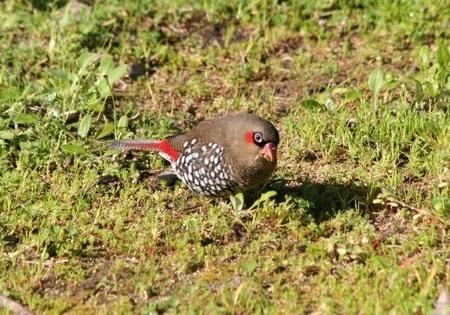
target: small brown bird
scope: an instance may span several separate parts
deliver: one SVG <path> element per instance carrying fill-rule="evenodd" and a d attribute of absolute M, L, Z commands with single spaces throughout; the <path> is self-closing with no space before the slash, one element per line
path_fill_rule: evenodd
<path fill-rule="evenodd" d="M 157 151 L 165 159 L 171 163 L 171 172 L 184 182 L 191 190 L 204 195 L 224 195 L 229 193 L 249 190 L 265 183 L 274 171 L 277 161 L 277 147 L 279 143 L 279 133 L 272 123 L 255 115 L 246 113 L 233 113 L 203 121 L 187 132 L 160 140 L 117 140 L 112 142 L 112 147 L 124 150 L 136 150 Z"/>

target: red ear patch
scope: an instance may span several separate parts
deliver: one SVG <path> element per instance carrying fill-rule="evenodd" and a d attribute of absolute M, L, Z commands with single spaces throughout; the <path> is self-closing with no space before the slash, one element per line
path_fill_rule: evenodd
<path fill-rule="evenodd" d="M 254 144 L 254 133 L 251 131 L 249 131 L 245 133 L 245 138 L 247 142 Z"/>

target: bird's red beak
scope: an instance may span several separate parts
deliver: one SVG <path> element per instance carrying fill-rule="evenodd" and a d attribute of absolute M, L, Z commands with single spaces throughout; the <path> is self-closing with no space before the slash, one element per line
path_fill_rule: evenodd
<path fill-rule="evenodd" d="M 269 142 L 265 144 L 262 150 L 263 155 L 268 161 L 272 162 L 276 161 L 277 156 L 276 155 L 277 151 L 277 147 L 275 143 L 271 142 Z"/>

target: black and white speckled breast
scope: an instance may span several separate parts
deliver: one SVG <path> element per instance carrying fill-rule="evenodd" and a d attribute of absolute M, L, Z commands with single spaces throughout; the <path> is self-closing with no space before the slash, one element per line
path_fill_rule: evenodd
<path fill-rule="evenodd" d="M 172 166 L 180 179 L 192 190 L 205 195 L 220 195 L 232 191 L 236 184 L 231 177 L 231 173 L 227 164 L 224 158 L 224 148 L 220 145 L 213 143 L 200 143 L 196 138 L 183 143 L 183 150 L 178 159 Z"/>

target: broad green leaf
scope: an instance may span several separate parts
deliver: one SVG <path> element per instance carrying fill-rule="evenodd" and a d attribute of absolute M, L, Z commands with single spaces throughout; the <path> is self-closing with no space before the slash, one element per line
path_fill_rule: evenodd
<path fill-rule="evenodd" d="M 450 199 L 442 199 L 434 202 L 433 207 L 434 209 L 437 213 L 445 215 L 450 214 Z"/>
<path fill-rule="evenodd" d="M 309 201 L 301 197 L 297 196 L 298 197 L 294 197 L 293 200 L 297 208 L 298 207 L 300 209 L 310 209 L 312 207 L 312 203 Z"/>
<path fill-rule="evenodd" d="M 435 82 L 432 83 L 427 81 L 423 83 L 423 89 L 424 93 L 428 96 L 435 97 L 439 92 L 439 87 L 437 83 Z"/>
<path fill-rule="evenodd" d="M 257 263 L 254 259 L 250 259 L 252 260 L 245 261 L 240 264 L 240 266 L 243 270 L 249 274 L 253 273 L 257 267 Z"/>
<path fill-rule="evenodd" d="M 108 71 L 103 75 L 102 76 L 98 84 L 98 88 L 100 93 L 102 97 L 105 97 L 111 94 L 110 87 L 110 85 L 112 89 L 113 84 L 126 74 L 128 70 L 126 65 L 122 64 L 115 68 Z"/>
<path fill-rule="evenodd" d="M 18 87 L 14 86 L 10 86 L 10 87 L 3 89 L 0 90 L 0 99 L 3 101 L 14 100 L 20 98 L 20 97 L 22 94 L 21 90 Z"/>
<path fill-rule="evenodd" d="M 86 103 L 86 109 L 93 111 L 97 113 L 103 112 L 104 108 L 105 108 L 104 103 L 97 95 L 91 94 L 90 98 L 89 99 Z M 93 90 L 89 91 L 92 92 L 93 92 Z"/>
<path fill-rule="evenodd" d="M 392 73 L 387 73 L 384 78 L 383 81 L 383 87 L 389 90 L 395 89 L 400 83 L 400 82 L 397 78 L 392 75 Z"/>
<path fill-rule="evenodd" d="M 438 63 L 441 67 L 446 67 L 450 60 L 450 55 L 449 51 L 447 47 L 444 43 L 441 42 L 438 47 L 436 54 Z"/>
<path fill-rule="evenodd" d="M 379 93 L 381 90 L 383 86 L 384 81 L 383 78 L 383 72 L 379 69 L 375 69 L 377 70 L 372 71 L 369 76 L 368 83 L 370 90 L 374 93 L 375 97 L 378 97 Z"/>
<path fill-rule="evenodd" d="M 336 105 L 333 99 L 331 98 L 327 98 L 325 101 L 324 105 L 327 110 L 331 112 L 334 112 L 336 109 Z"/>
<path fill-rule="evenodd" d="M 112 56 L 108 55 L 106 55 L 101 58 L 99 68 L 100 74 L 103 75 L 107 74 L 108 71 L 113 68 L 113 61 Z"/>
<path fill-rule="evenodd" d="M 262 203 L 263 203 L 267 201 L 278 194 L 277 193 L 276 191 L 268 191 L 264 193 L 263 193 L 258 200 L 257 199 L 249 209 L 252 209 L 257 207 Z"/>
<path fill-rule="evenodd" d="M 86 152 L 84 144 L 79 142 L 71 142 L 73 143 L 68 143 L 64 144 L 61 146 L 62 150 L 66 153 L 75 154 L 75 155 L 84 153 Z"/>
<path fill-rule="evenodd" d="M 332 94 L 334 95 L 339 94 L 337 95 L 348 93 L 346 92 L 350 89 L 343 87 L 338 87 L 334 89 L 333 88 Z"/>
<path fill-rule="evenodd" d="M 422 46 L 419 50 L 419 56 L 422 67 L 428 67 L 430 62 L 430 51 L 428 47 L 426 46 Z"/>
<path fill-rule="evenodd" d="M 77 61 L 77 65 L 79 66 L 79 72 L 83 71 L 86 68 L 97 60 L 98 56 L 98 55 L 94 53 L 87 52 L 85 53 L 84 53 L 79 57 Z"/>
<path fill-rule="evenodd" d="M 96 138 L 99 139 L 106 137 L 114 133 L 114 124 L 112 123 L 105 123 L 102 128 L 97 135 Z"/>
<path fill-rule="evenodd" d="M 347 102 L 351 102 L 357 100 L 361 95 L 360 91 L 359 91 L 356 89 L 349 89 L 344 95 L 346 103 Z"/>
<path fill-rule="evenodd" d="M 69 76 L 67 72 L 61 69 L 50 69 L 49 68 L 48 73 L 55 78 L 63 80 L 69 80 Z"/>
<path fill-rule="evenodd" d="M 412 79 L 412 81 L 414 84 L 415 89 L 416 97 L 417 100 L 421 100 L 424 96 L 424 90 L 422 85 L 418 80 Z"/>
<path fill-rule="evenodd" d="M 116 83 L 115 82 L 117 81 L 127 73 L 128 69 L 127 65 L 123 64 L 122 64 L 107 72 L 108 77 L 110 82 Z"/>
<path fill-rule="evenodd" d="M 92 122 L 92 118 L 90 114 L 87 114 L 81 119 L 78 130 L 78 134 L 81 138 L 85 138 L 88 134 L 91 127 Z"/>
<path fill-rule="evenodd" d="M 317 111 L 321 110 L 323 106 L 318 102 L 314 100 L 310 99 L 309 99 L 301 102 L 301 106 L 309 110 L 317 110 Z"/>
<path fill-rule="evenodd" d="M 14 122 L 18 124 L 29 125 L 36 123 L 38 120 L 39 122 L 39 117 L 33 114 L 29 114 L 23 113 L 24 114 L 20 114 L 13 118 Z"/>
<path fill-rule="evenodd" d="M 118 128 L 128 128 L 128 121 L 129 121 L 127 116 L 125 115 L 121 116 L 121 117 L 118 122 Z"/>
<path fill-rule="evenodd" d="M 102 78 L 97 87 L 101 97 L 106 97 L 111 95 L 112 84 L 110 81 L 108 85 L 109 78 L 107 82 L 107 80 L 106 78 Z M 110 87 L 111 85 L 111 89 Z"/>
<path fill-rule="evenodd" d="M 15 136 L 15 133 L 11 131 L 7 130 L 3 130 L 1 131 L 0 132 L 0 139 L 8 140 L 12 140 Z"/>
<path fill-rule="evenodd" d="M 240 192 L 234 195 L 230 195 L 230 198 L 232 206 L 235 211 L 240 211 L 243 209 L 244 205 L 244 197 L 243 193 Z"/>

